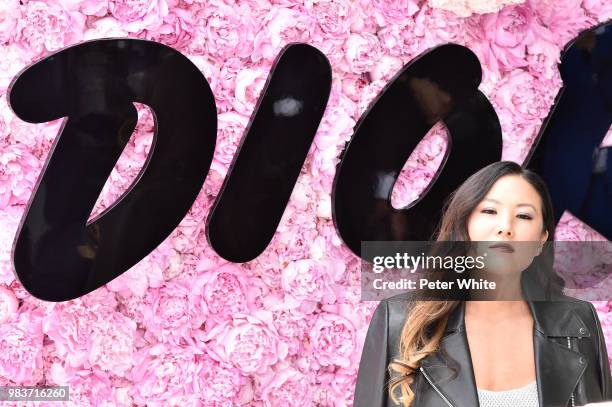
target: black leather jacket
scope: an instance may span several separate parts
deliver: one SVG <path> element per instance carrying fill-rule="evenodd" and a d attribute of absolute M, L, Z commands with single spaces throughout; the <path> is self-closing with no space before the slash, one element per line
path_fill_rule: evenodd
<path fill-rule="evenodd" d="M 552 407 L 581 406 L 588 403 L 612 400 L 612 382 L 605 342 L 598 317 L 591 303 L 564 297 L 564 301 L 528 302 L 534 318 L 534 329 L 533 333 L 537 388 L 540 407 Z M 465 303 L 461 302 L 450 315 L 444 336 L 440 344 L 440 350 L 424 359 L 411 387 L 416 394 L 411 407 L 475 407 L 479 405 L 472 364 L 464 324 Z M 378 305 L 370 323 L 362 354 L 355 392 L 354 407 L 374 407 L 397 406 L 388 395 L 388 365 L 391 359 L 398 357 L 398 343 L 410 302 L 407 296 L 403 294 L 383 301 Z"/>

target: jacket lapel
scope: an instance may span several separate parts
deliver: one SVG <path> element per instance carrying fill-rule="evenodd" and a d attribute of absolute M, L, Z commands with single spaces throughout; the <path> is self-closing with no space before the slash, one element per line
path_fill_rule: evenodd
<path fill-rule="evenodd" d="M 443 393 L 454 407 L 471 407 L 478 406 L 478 399 L 471 357 L 464 327 L 465 302 L 460 302 L 457 307 L 451 314 L 447 323 L 445 335 L 441 341 L 439 352 L 435 352 L 423 359 L 421 365 L 425 372 L 439 391 Z"/>
<path fill-rule="evenodd" d="M 571 302 L 565 301 L 528 302 L 534 318 L 534 353 L 536 369 L 536 378 L 540 407 L 564 407 L 568 404 L 572 392 L 575 388 L 588 363 L 580 353 L 567 347 L 567 337 L 572 338 L 590 336 L 585 324 L 571 308 Z M 423 359 L 421 366 L 432 383 L 448 400 L 454 407 L 473 407 L 479 405 L 473 368 L 464 322 L 465 302 L 461 301 L 450 315 L 444 336 L 440 344 L 440 350 Z"/>
<path fill-rule="evenodd" d="M 563 407 L 567 406 L 572 393 L 585 370 L 588 362 L 580 353 L 567 347 L 567 337 L 575 344 L 575 337 L 585 337 L 590 335 L 584 323 L 580 318 L 571 308 L 571 302 L 567 301 L 540 301 L 529 303 L 534 317 L 534 350 L 536 366 L 536 376 L 538 391 L 538 395 L 541 407 Z"/>

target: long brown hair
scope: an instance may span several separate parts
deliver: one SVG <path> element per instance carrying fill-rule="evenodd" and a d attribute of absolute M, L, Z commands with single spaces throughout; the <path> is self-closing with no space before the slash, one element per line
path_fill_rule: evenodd
<path fill-rule="evenodd" d="M 406 318 L 399 343 L 399 359 L 392 361 L 388 367 L 390 374 L 396 373 L 396 377 L 389 381 L 389 394 L 394 403 L 409 407 L 414 399 L 414 393 L 410 387 L 421 364 L 422 359 L 437 351 L 445 330 L 449 315 L 460 304 L 458 300 L 432 301 L 415 301 Z M 543 229 L 548 231 L 548 241 L 554 241 L 555 222 L 553 206 L 547 187 L 539 175 L 511 161 L 501 161 L 489 165 L 480 170 L 467 179 L 462 185 L 449 196 L 443 208 L 443 213 L 437 229 L 435 241 L 462 242 L 470 241 L 467 226 L 468 218 L 498 179 L 506 175 L 518 175 L 530 183 L 538 193 L 541 199 L 543 222 Z M 524 271 L 522 278 L 523 290 L 526 286 L 524 282 L 530 280 L 535 285 L 548 290 L 549 296 L 562 291 L 563 281 L 552 272 L 553 253 L 549 244 L 538 260 L 546 263 L 542 270 L 549 270 L 546 275 L 535 272 L 537 266 L 531 266 Z M 399 400 L 396 395 L 398 388 L 402 394 Z"/>

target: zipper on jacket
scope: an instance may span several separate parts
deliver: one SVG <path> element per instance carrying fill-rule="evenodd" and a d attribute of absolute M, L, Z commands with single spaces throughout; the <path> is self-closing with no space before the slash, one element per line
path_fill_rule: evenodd
<path fill-rule="evenodd" d="M 449 407 L 454 407 L 454 406 L 440 390 L 435 386 L 433 382 L 426 373 L 422 366 L 419 369 L 422 373 L 425 378 L 432 387 L 445 402 Z"/>
<path fill-rule="evenodd" d="M 574 392 L 573 389 L 570 397 L 571 399 L 571 403 L 572 407 L 575 407 L 575 401 Z M 568 335 L 567 339 L 567 343 L 568 349 L 571 349 L 571 345 L 570 338 Z"/>

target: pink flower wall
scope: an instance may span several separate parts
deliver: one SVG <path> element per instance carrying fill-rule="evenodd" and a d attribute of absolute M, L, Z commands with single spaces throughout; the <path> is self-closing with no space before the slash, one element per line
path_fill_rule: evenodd
<path fill-rule="evenodd" d="M 397 70 L 421 52 L 449 41 L 465 45 L 478 55 L 485 74 L 480 89 L 490 98 L 501 120 L 505 159 L 522 162 L 562 84 L 556 67 L 562 47 L 582 30 L 612 18 L 612 3 L 605 0 L 240 0 L 1 0 L 0 5 L 0 267 L 0 385 L 69 385 L 73 406 L 231 406 L 350 406 L 360 355 L 370 316 L 376 303 L 360 302 L 359 259 L 343 245 L 332 223 L 330 196 L 337 158 L 362 112 Z M 219 126 L 213 165 L 200 195 L 177 229 L 152 253 L 119 278 L 80 299 L 61 303 L 47 303 L 31 297 L 14 278 L 10 257 L 11 243 L 35 183 L 62 120 L 39 125 L 24 123 L 11 112 L 5 96 L 10 81 L 22 68 L 51 52 L 87 39 L 136 36 L 168 44 L 188 56 L 202 71 L 215 94 Z M 286 43 L 307 42 L 323 51 L 334 67 L 331 99 L 285 214 L 270 246 L 256 260 L 242 264 L 227 263 L 207 245 L 204 224 L 276 55 Z M 139 106 L 139 124 L 100 196 L 92 217 L 113 203 L 138 175 L 152 142 L 153 117 L 146 106 Z M 415 200 L 434 174 L 447 147 L 444 126 L 436 126 L 410 157 L 392 194 L 396 208 Z M 557 230 L 557 240 L 606 240 L 566 212 Z M 595 303 L 605 331 L 608 347 L 612 350 L 612 301 Z M 603 143 L 612 144 L 611 132 Z"/>

